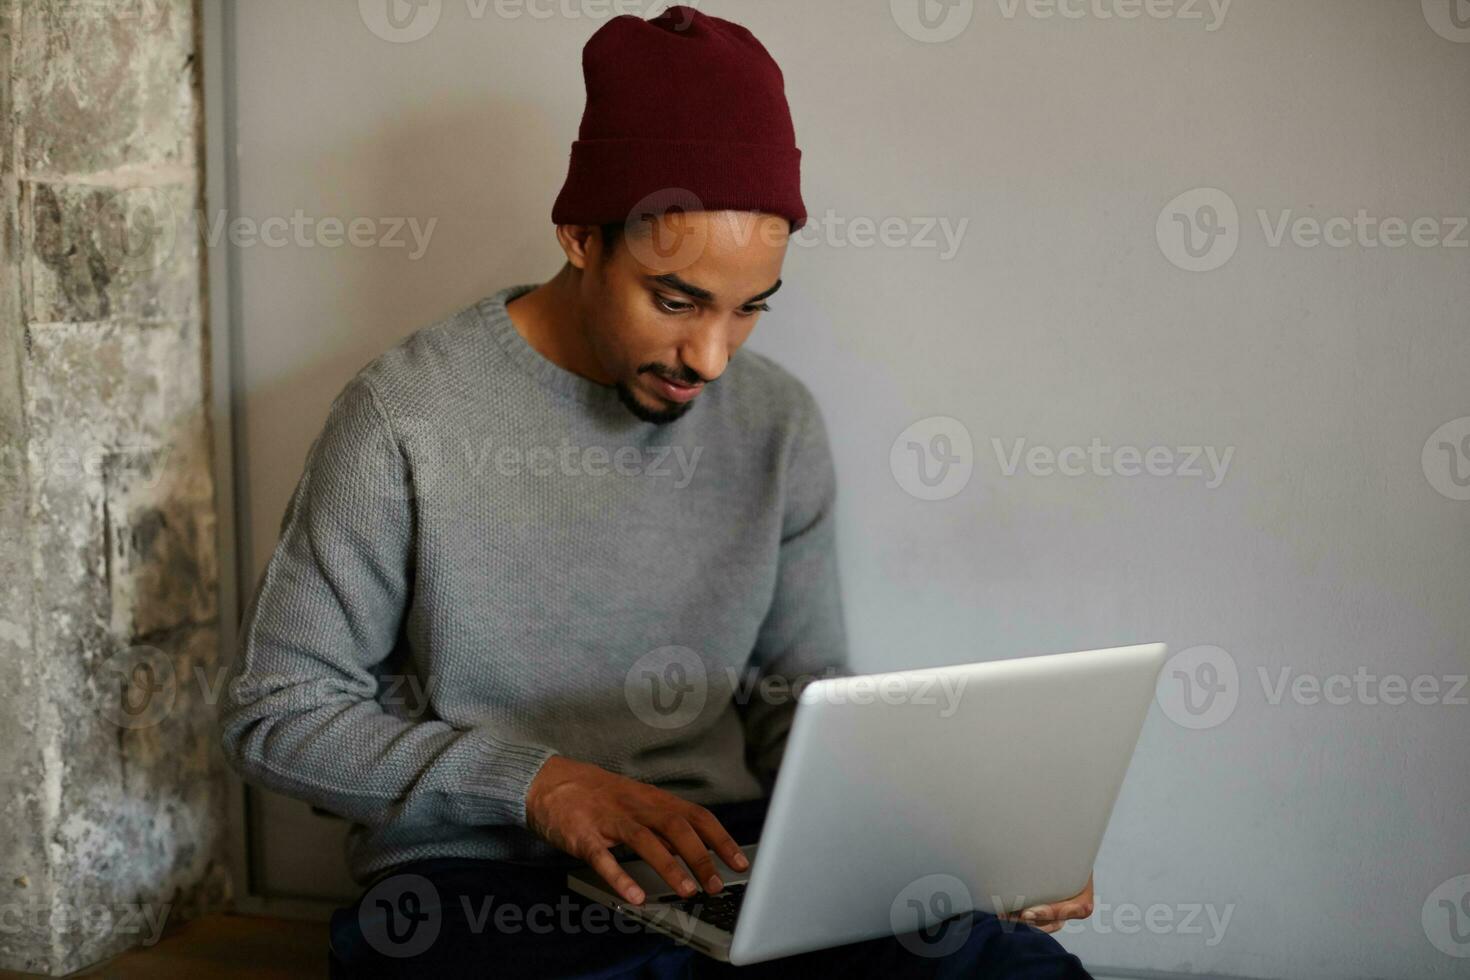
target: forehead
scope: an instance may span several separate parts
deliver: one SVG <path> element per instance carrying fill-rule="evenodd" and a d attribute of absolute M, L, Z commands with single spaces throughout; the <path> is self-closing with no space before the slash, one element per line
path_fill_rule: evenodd
<path fill-rule="evenodd" d="M 626 251 L 632 274 L 640 278 L 671 274 L 715 294 L 716 301 L 738 303 L 769 288 L 779 279 L 789 237 L 789 223 L 785 217 L 763 213 L 730 210 L 726 211 L 669 212 L 645 217 L 628 230 Z"/>

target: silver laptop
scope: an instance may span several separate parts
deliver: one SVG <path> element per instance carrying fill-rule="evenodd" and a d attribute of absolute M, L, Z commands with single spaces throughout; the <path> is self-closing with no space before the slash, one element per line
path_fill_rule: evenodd
<path fill-rule="evenodd" d="M 725 889 L 682 899 L 643 861 L 623 865 L 649 898 L 641 905 L 628 905 L 586 867 L 569 875 L 569 887 L 717 959 L 739 965 L 890 935 L 929 943 L 952 918 L 971 911 L 1008 912 L 1073 896 L 1085 887 L 1155 690 L 1167 650 L 1162 643 L 814 681 L 802 691 L 759 844 L 741 845 L 752 866 L 740 874 L 711 854 Z"/>

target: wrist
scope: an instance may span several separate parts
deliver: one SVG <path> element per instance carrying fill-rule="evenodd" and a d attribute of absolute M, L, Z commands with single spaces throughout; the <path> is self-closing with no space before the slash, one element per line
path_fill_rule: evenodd
<path fill-rule="evenodd" d="M 526 821 L 529 828 L 539 833 L 544 824 L 543 816 L 548 795 L 553 788 L 565 781 L 567 768 L 575 763 L 571 760 L 559 754 L 554 753 L 548 756 L 541 767 L 528 785 L 525 800 Z"/>

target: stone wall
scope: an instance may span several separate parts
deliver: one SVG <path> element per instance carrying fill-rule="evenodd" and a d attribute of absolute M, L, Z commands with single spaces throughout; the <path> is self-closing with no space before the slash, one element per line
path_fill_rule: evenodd
<path fill-rule="evenodd" d="M 0 0 L 0 488 L 0 659 L 10 683 L 0 690 L 0 968 L 59 975 L 156 937 L 161 927 L 229 899 L 225 773 L 211 736 L 211 693 L 217 680 L 216 554 L 202 254 L 193 223 L 201 192 L 201 116 L 196 11 L 191 0 Z"/>

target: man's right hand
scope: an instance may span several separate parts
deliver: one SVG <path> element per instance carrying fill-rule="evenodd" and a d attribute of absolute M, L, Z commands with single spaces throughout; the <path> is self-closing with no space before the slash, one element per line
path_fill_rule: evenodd
<path fill-rule="evenodd" d="M 712 812 L 656 787 L 606 771 L 597 766 L 554 755 L 548 758 L 529 786 L 526 801 L 526 823 L 533 832 L 560 849 L 587 862 L 615 892 L 634 905 L 643 903 L 644 892 L 611 855 L 611 847 L 626 843 L 680 895 L 687 898 L 698 892 L 697 878 L 712 895 L 723 888 L 708 851 L 713 849 L 728 866 L 742 872 L 750 863 Z"/>

